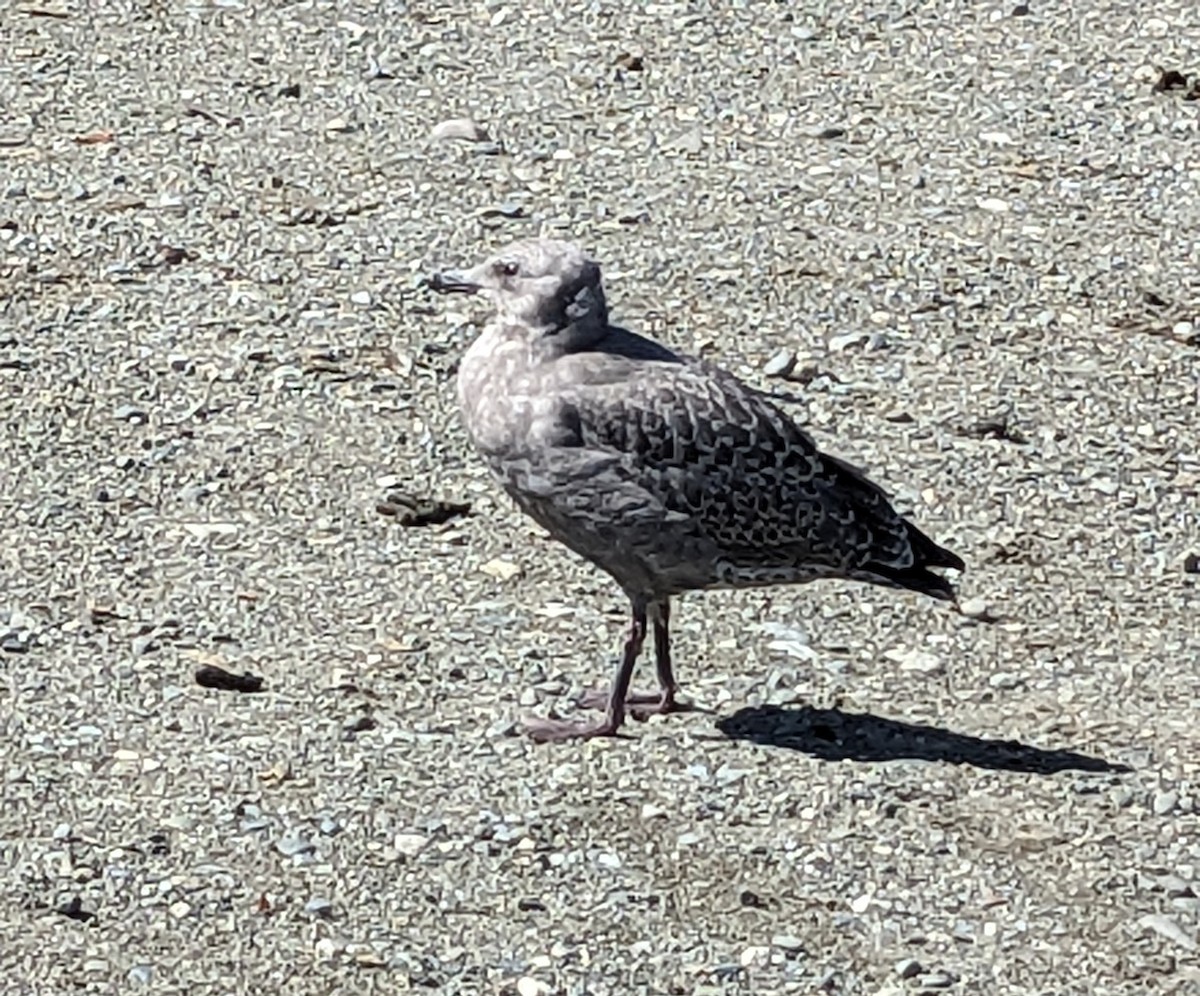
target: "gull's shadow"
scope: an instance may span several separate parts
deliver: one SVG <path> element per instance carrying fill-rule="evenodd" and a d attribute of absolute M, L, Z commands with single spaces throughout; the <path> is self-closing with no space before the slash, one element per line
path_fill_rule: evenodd
<path fill-rule="evenodd" d="M 1012 740 L 990 740 L 953 732 L 938 727 L 906 723 L 866 714 L 849 713 L 836 709 L 766 707 L 746 707 L 716 723 L 717 728 L 730 738 L 799 751 L 824 760 L 889 761 L 908 759 L 973 765 L 980 768 L 1040 774 L 1074 771 L 1117 773 L 1131 771 L 1128 766 L 1067 750 L 1045 750 Z"/>

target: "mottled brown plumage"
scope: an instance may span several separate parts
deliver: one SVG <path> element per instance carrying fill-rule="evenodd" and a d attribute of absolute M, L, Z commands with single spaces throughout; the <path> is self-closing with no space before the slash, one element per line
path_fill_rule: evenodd
<path fill-rule="evenodd" d="M 632 332 L 610 325 L 598 266 L 571 243 L 537 240 L 518 243 L 465 274 L 439 274 L 429 281 L 434 290 L 487 294 L 498 313 L 465 354 L 458 373 L 459 398 L 469 436 L 506 492 L 554 537 L 613 576 L 631 600 L 633 625 L 599 725 L 584 727 L 548 720 L 530 721 L 533 734 L 544 739 L 616 733 L 629 701 L 665 712 L 677 707 L 669 649 L 669 599 L 686 591 L 806 582 L 821 578 L 843 578 L 912 589 L 946 600 L 955 597 L 948 582 L 928 568 L 963 568 L 963 562 L 895 512 L 882 490 L 844 462 L 821 453 L 810 438 L 768 397 L 711 363 L 681 355 Z M 654 624 L 660 695 L 627 698 L 630 676 L 650 619 Z"/>

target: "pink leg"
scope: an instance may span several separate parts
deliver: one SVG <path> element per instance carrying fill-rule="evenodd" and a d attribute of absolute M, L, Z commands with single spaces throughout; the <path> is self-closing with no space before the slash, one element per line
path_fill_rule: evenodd
<path fill-rule="evenodd" d="M 670 607 L 668 598 L 649 603 L 647 613 L 653 625 L 655 648 L 656 672 L 660 688 L 657 693 L 633 692 L 626 695 L 625 704 L 631 707 L 630 712 L 636 719 L 643 720 L 651 715 L 687 711 L 692 707 L 676 702 L 678 687 L 673 672 L 670 649 L 669 626 Z M 609 708 L 610 693 L 598 690 L 583 694 L 578 703 L 586 708 Z"/>
<path fill-rule="evenodd" d="M 667 713 L 677 710 L 676 696 L 678 688 L 673 672 L 670 648 L 669 626 L 670 612 L 670 604 L 668 598 L 650 605 L 649 614 L 653 624 L 655 647 L 656 671 L 660 691 L 656 707 L 650 712 Z"/>
<path fill-rule="evenodd" d="M 604 736 L 616 736 L 625 719 L 625 705 L 633 670 L 646 636 L 647 613 L 645 604 L 635 600 L 632 604 L 632 620 L 621 661 L 615 673 L 607 699 L 604 718 L 596 724 L 581 724 L 570 721 L 528 717 L 522 721 L 532 739 L 541 742 L 555 742 Z"/>

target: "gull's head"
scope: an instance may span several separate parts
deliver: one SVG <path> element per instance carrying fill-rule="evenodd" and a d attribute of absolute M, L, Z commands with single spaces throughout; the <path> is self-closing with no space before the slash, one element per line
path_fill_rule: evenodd
<path fill-rule="evenodd" d="M 607 327 L 607 311 L 599 265 L 574 244 L 558 240 L 538 239 L 514 243 L 470 270 L 438 272 L 427 279 L 428 286 L 437 292 L 479 294 L 488 297 L 506 322 L 523 326 L 541 336 L 556 336 L 569 332 L 571 338 L 584 339 L 590 333 L 600 334 Z"/>

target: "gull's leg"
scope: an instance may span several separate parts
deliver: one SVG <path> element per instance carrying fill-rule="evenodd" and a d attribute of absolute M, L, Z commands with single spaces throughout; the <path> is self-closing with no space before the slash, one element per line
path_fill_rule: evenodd
<path fill-rule="evenodd" d="M 630 695 L 626 701 L 632 706 L 631 713 L 638 719 L 644 719 L 651 715 L 687 711 L 692 707 L 676 702 L 678 687 L 673 671 L 671 656 L 669 629 L 670 607 L 669 599 L 664 598 L 648 605 L 648 615 L 653 627 L 656 670 L 659 687 L 658 694 Z"/>
<path fill-rule="evenodd" d="M 625 719 L 625 705 L 633 670 L 645 640 L 647 625 L 647 607 L 644 601 L 632 600 L 632 618 L 629 633 L 625 642 L 621 661 L 615 673 L 608 693 L 604 719 L 595 724 L 581 724 L 570 721 L 529 717 L 522 723 L 531 737 L 540 742 L 545 742 L 616 735 Z"/>
<path fill-rule="evenodd" d="M 647 615 L 653 627 L 656 669 L 660 691 L 654 693 L 634 692 L 627 694 L 625 702 L 634 718 L 641 720 L 651 715 L 685 711 L 691 711 L 694 707 L 676 701 L 678 685 L 674 676 L 670 648 L 669 625 L 670 609 L 669 598 L 649 602 L 647 609 Z M 609 696 L 605 692 L 597 690 L 585 694 L 579 701 L 580 705 L 587 708 L 608 708 Z"/>
<path fill-rule="evenodd" d="M 660 694 L 657 711 L 665 713 L 672 711 L 676 704 L 675 699 L 678 689 L 672 666 L 669 629 L 670 607 L 669 599 L 665 598 L 649 605 L 649 615 L 653 626 L 655 649 L 656 671 L 660 689 Z"/>

